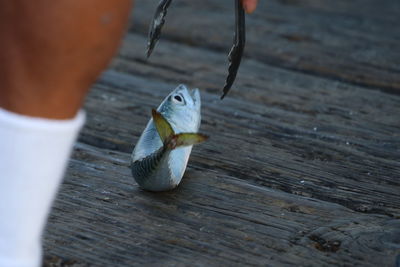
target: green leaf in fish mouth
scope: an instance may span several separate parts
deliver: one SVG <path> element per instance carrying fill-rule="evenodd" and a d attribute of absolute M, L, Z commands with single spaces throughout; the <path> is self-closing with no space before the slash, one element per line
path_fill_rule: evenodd
<path fill-rule="evenodd" d="M 207 140 L 209 137 L 203 134 L 197 133 L 183 133 L 175 134 L 174 130 L 170 124 L 162 115 L 162 114 L 154 109 L 152 109 L 152 117 L 158 133 L 165 147 L 172 150 L 178 147 L 188 146 L 198 144 Z"/>

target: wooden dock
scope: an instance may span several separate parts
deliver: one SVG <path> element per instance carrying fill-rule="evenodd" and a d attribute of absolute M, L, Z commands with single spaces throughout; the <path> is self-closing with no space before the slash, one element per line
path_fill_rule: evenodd
<path fill-rule="evenodd" d="M 238 76 L 232 90 L 223 101 L 219 100 L 227 72 L 227 55 L 232 44 L 234 15 L 232 0 L 173 1 L 161 39 L 149 61 L 144 60 L 148 26 L 158 0 L 137 0 L 132 17 L 132 24 L 114 61 L 94 86 L 85 104 L 88 119 L 76 145 L 69 167 L 49 220 L 44 239 L 45 266 L 395 266 L 400 260 L 400 151 L 400 0 L 346 0 L 328 1 L 306 0 L 261 0 L 255 13 L 247 17 L 247 46 Z M 200 88 L 202 96 L 202 132 L 211 135 L 209 141 L 194 148 L 183 182 L 176 190 L 165 193 L 149 193 L 138 188 L 131 175 L 129 167 L 130 153 L 150 117 L 151 112 L 178 83 Z"/>

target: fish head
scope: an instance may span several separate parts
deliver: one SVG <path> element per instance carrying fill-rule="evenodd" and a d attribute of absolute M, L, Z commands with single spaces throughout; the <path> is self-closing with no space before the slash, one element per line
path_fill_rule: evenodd
<path fill-rule="evenodd" d="M 164 100 L 159 107 L 158 110 L 169 122 L 173 128 L 176 133 L 185 132 L 197 132 L 200 125 L 201 117 L 200 113 L 201 105 L 200 93 L 198 89 L 188 89 L 185 85 L 181 84 L 170 93 Z"/>

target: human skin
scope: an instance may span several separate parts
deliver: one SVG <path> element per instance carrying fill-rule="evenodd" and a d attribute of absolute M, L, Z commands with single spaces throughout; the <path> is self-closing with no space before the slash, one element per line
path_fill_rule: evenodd
<path fill-rule="evenodd" d="M 59 0 L 55 1 L 47 0 L 14 0 L 10 1 L 2 0 L 0 4 L 0 107 L 14 112 L 31 116 L 55 119 L 65 119 L 74 117 L 81 106 L 87 92 L 91 85 L 107 65 L 114 54 L 120 42 L 126 26 L 131 8 L 131 0 Z"/>
<path fill-rule="evenodd" d="M 106 67 L 117 50 L 126 26 L 133 1 L 129 0 L 24 0 L 0 0 L 0 107 L 24 115 L 54 119 L 66 119 L 73 118 L 81 107 L 91 85 Z M 247 13 L 254 12 L 258 0 L 241 0 Z"/>
<path fill-rule="evenodd" d="M 256 8 L 258 1 L 259 0 L 242 0 L 242 4 L 246 12 L 246 13 L 250 14 L 250 13 L 254 12 L 254 11 Z"/>

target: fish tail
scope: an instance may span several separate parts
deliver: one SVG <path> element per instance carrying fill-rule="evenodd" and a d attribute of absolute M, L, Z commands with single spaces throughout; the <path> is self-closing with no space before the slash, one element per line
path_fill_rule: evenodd
<path fill-rule="evenodd" d="M 208 139 L 208 136 L 198 133 L 183 133 L 175 134 L 174 130 L 168 121 L 163 117 L 161 113 L 153 109 L 152 112 L 152 117 L 158 133 L 163 143 L 165 148 L 172 150 L 178 147 L 189 146 L 201 143 Z"/>
<path fill-rule="evenodd" d="M 152 114 L 153 120 L 160 138 L 164 145 L 166 144 L 166 143 L 175 133 L 172 127 L 168 121 L 164 118 L 162 114 L 154 109 L 152 109 Z"/>

